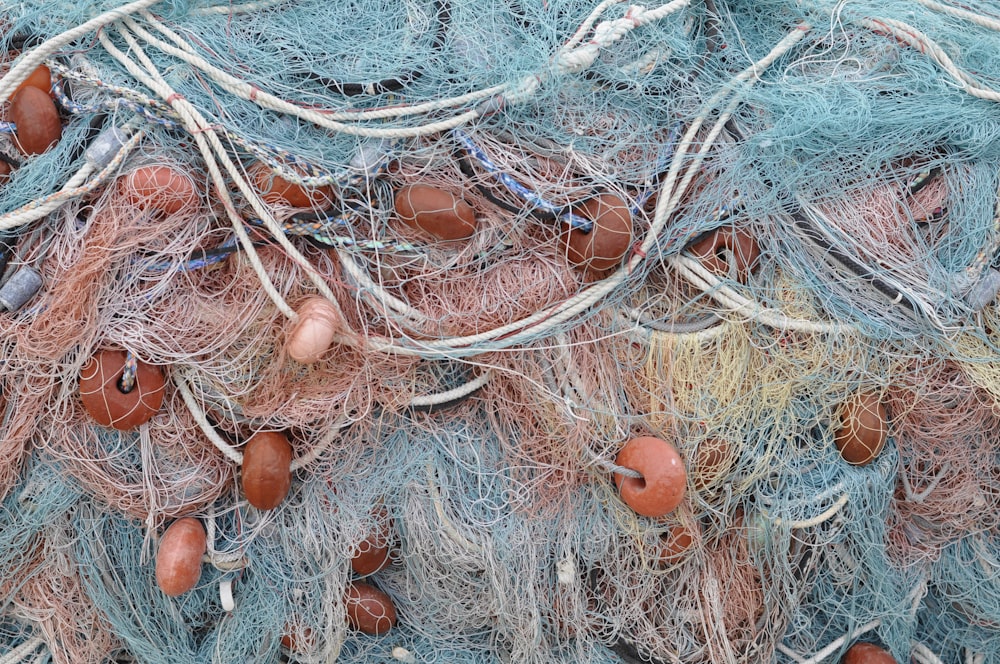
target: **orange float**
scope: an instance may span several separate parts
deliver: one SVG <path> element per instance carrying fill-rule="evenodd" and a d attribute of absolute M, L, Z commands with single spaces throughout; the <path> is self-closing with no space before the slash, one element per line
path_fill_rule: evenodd
<path fill-rule="evenodd" d="M 168 596 L 175 597 L 185 593 L 194 588 L 200 580 L 202 559 L 207 549 L 207 541 L 205 529 L 197 518 L 186 517 L 174 521 L 162 536 L 157 553 L 155 575 L 158 586 Z"/>
<path fill-rule="evenodd" d="M 837 416 L 839 427 L 836 431 L 834 441 L 837 448 L 844 460 L 853 465 L 865 465 L 875 459 L 884 447 L 888 436 L 887 413 L 877 394 L 870 392 L 863 392 L 855 395 L 840 405 Z"/>
<path fill-rule="evenodd" d="M 122 430 L 130 430 L 150 420 L 160 409 L 164 397 L 165 381 L 160 368 L 138 361 L 134 385 L 127 393 L 119 385 L 126 367 L 126 352 L 121 350 L 102 350 L 95 354 L 82 368 L 79 383 L 80 397 L 84 407 L 95 421 L 104 426 Z"/>
<path fill-rule="evenodd" d="M 663 568 L 679 562 L 694 542 L 694 538 L 690 530 L 682 524 L 677 524 L 660 535 L 660 545 L 657 551 L 657 562 L 659 567 Z"/>
<path fill-rule="evenodd" d="M 395 195 L 395 212 L 400 221 L 410 227 L 424 232 L 444 241 L 465 239 L 473 235 L 476 229 L 477 221 L 472 207 L 466 202 L 446 191 L 427 185 L 418 185 L 402 187 Z"/>
<path fill-rule="evenodd" d="M 291 359 L 302 364 L 310 364 L 318 361 L 332 345 L 338 333 L 344 330 L 343 320 L 335 306 L 323 296 L 310 296 L 297 309 L 298 319 L 290 332 L 286 346 L 286 352 Z"/>
<path fill-rule="evenodd" d="M 12 98 L 7 116 L 15 124 L 14 143 L 24 155 L 35 155 L 43 153 L 58 142 L 61 137 L 62 129 L 60 117 L 53 101 L 47 93 L 35 87 L 28 86 L 23 88 Z"/>
<path fill-rule="evenodd" d="M 883 649 L 871 643 L 859 642 L 853 645 L 845 654 L 841 660 L 841 664 L 898 664 L 893 656 Z"/>
<path fill-rule="evenodd" d="M 183 210 L 192 208 L 198 203 L 198 196 L 193 179 L 186 174 L 166 166 L 150 165 L 135 169 L 124 177 L 123 184 L 131 204 L 143 210 L 150 209 L 159 210 L 167 214 L 175 214 Z"/>
<path fill-rule="evenodd" d="M 291 484 L 292 447 L 284 434 L 277 432 L 258 432 L 248 441 L 243 453 L 242 476 L 242 483 L 245 496 L 250 504 L 260 510 L 271 510 L 278 506 L 288 494 Z"/>
<path fill-rule="evenodd" d="M 30 87 L 36 88 L 51 96 L 52 83 L 51 80 L 51 73 L 49 69 L 46 65 L 39 65 L 23 82 L 19 84 L 12 96 L 15 96 L 25 88 Z"/>
<path fill-rule="evenodd" d="M 737 229 L 731 226 L 724 226 L 712 232 L 705 237 L 689 246 L 688 250 L 707 270 L 721 277 L 727 277 L 730 273 L 730 261 L 735 272 L 737 280 L 742 283 L 746 282 L 758 263 L 761 251 L 757 242 L 745 229 Z"/>
<path fill-rule="evenodd" d="M 348 586 L 345 593 L 346 616 L 349 624 L 355 629 L 370 635 L 379 635 L 387 633 L 397 623 L 397 616 L 394 604 L 387 594 L 368 584 L 361 582 L 355 582 Z"/>
<path fill-rule="evenodd" d="M 637 471 L 642 476 L 638 478 L 629 477 L 615 472 L 615 480 L 623 500 L 636 512 L 642 515 L 655 518 L 668 514 L 680 504 L 685 494 L 686 476 L 684 465 L 677 450 L 666 441 L 653 437 L 638 437 L 628 441 L 616 457 L 615 464 Z"/>
<path fill-rule="evenodd" d="M 389 520 L 384 509 L 380 513 L 380 517 L 375 530 L 359 544 L 351 562 L 352 571 L 358 576 L 367 576 L 384 568 L 391 560 L 390 550 L 391 536 Z"/>
<path fill-rule="evenodd" d="M 572 212 L 592 221 L 594 226 L 588 234 L 578 229 L 573 229 L 563 234 L 567 259 L 576 267 L 596 272 L 606 271 L 619 265 L 632 244 L 632 221 L 630 209 L 619 197 L 609 194 L 603 194 L 586 200 L 572 208 Z"/>
<path fill-rule="evenodd" d="M 247 175 L 250 182 L 260 193 L 264 201 L 272 205 L 285 205 L 298 208 L 313 207 L 324 209 L 329 206 L 333 198 L 333 188 L 329 186 L 309 187 L 293 183 L 276 174 L 265 164 L 261 162 L 255 162 L 247 170 Z"/>

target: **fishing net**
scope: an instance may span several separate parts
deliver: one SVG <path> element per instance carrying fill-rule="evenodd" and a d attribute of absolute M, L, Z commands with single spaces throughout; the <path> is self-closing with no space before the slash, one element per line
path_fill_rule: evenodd
<path fill-rule="evenodd" d="M 611 0 L 181 1 L 0 2 L 0 498 L 0 663 L 333 662 L 836 663 L 855 642 L 875 643 L 901 662 L 983 664 L 1000 658 L 1000 307 L 1000 114 L 1000 14 L 990 2 L 679 0 L 648 7 Z M 664 460 L 628 455 L 651 438 L 657 454 L 674 454 L 677 500 L 661 510 L 634 497 L 661 487 Z"/>

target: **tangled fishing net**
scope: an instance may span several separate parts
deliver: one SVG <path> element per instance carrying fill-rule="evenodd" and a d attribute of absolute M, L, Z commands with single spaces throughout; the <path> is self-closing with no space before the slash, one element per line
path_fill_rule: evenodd
<path fill-rule="evenodd" d="M 655 7 L 574 0 L 263 0 L 240 5 L 219 0 L 29 0 L 0 3 L 0 306 L 2 417 L 0 463 L 0 663 L 350 662 L 835 663 L 858 641 L 878 645 L 900 662 L 978 664 L 1000 661 L 1000 38 L 1000 12 L 991 1 L 675 0 Z M 671 504 L 652 502 L 672 476 Z"/>

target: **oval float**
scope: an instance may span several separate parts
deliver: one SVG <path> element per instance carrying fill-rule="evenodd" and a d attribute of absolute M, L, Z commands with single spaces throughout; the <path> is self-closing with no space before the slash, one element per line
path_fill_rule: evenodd
<path fill-rule="evenodd" d="M 260 510 L 271 510 L 278 506 L 288 494 L 291 484 L 292 447 L 284 435 L 277 432 L 258 432 L 248 441 L 243 453 L 242 480 L 244 493 L 249 503 Z"/>
<path fill-rule="evenodd" d="M 155 575 L 158 586 L 168 596 L 175 597 L 187 592 L 195 587 L 200 579 L 202 559 L 207 549 L 206 532 L 200 521 L 190 516 L 176 520 L 172 523 L 161 538 L 157 553 Z"/>
<path fill-rule="evenodd" d="M 476 229 L 477 221 L 472 207 L 462 200 L 450 193 L 428 185 L 409 185 L 399 190 L 395 196 L 395 211 L 398 218 L 409 227 L 428 233 L 438 239 L 446 241 L 464 239 L 473 235 Z"/>

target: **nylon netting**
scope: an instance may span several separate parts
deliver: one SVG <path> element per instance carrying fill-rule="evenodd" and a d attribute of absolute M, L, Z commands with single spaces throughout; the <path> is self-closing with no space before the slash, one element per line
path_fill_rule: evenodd
<path fill-rule="evenodd" d="M 325 662 L 834 663 L 858 640 L 879 645 L 901 662 L 979 664 L 1000 660 L 1000 310 L 994 298 L 1000 289 L 1000 14 L 992 2 L 679 0 L 656 6 L 570 0 L 40 1 L 0 3 L 0 171 L 0 428 L 0 664 Z M 648 490 L 657 468 L 619 462 L 629 441 L 650 436 L 667 441 L 685 469 L 681 502 L 653 517 L 632 508 L 624 478 Z M 192 581 L 170 594 L 160 577 L 173 524 L 191 516 L 205 538 L 180 553 Z M 840 450 L 859 407 L 886 442 L 876 452 Z"/>

